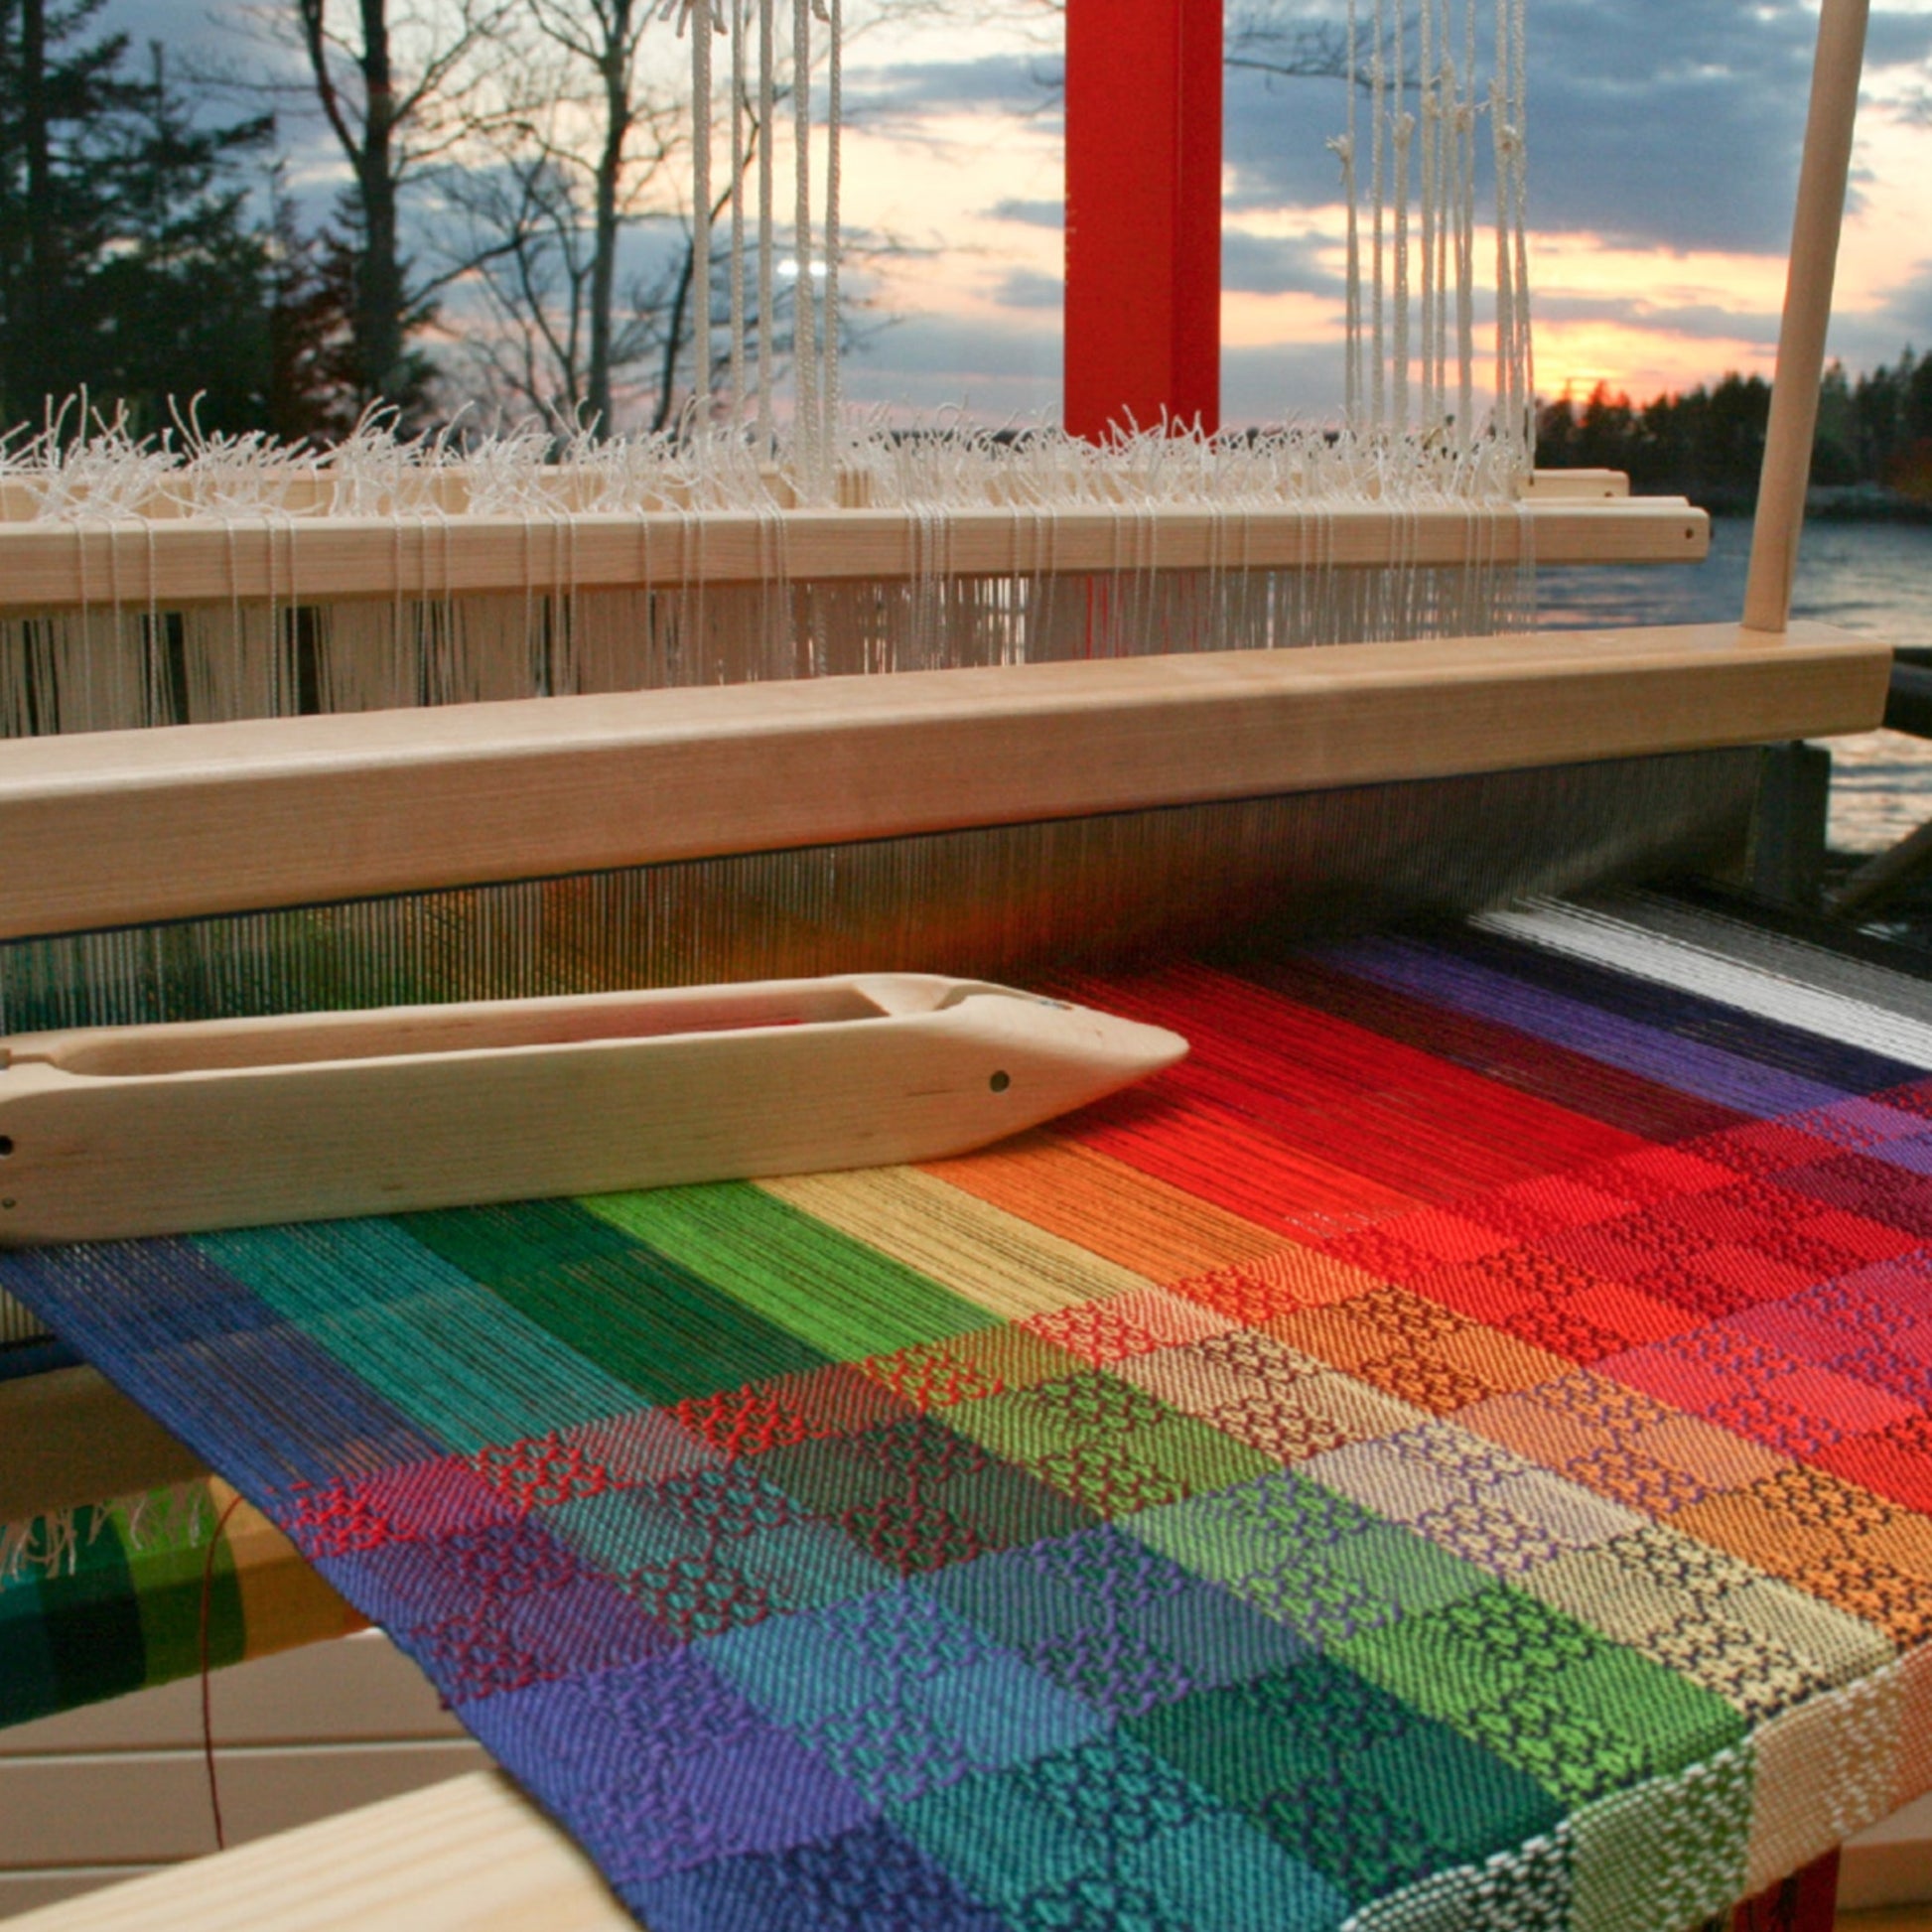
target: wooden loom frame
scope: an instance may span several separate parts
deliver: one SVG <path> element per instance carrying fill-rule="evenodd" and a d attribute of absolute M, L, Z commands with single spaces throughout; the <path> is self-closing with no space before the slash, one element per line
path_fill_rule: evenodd
<path fill-rule="evenodd" d="M 1773 411 L 1744 622 L 1690 634 L 1650 631 L 1623 638 L 1484 640 L 1483 650 L 1502 654 L 1487 666 L 1472 660 L 1459 678 L 1442 674 L 1454 646 L 1423 646 L 1437 663 L 1419 659 L 1416 646 L 1356 647 L 1345 664 L 1277 666 L 1263 661 L 1296 653 L 1256 653 L 1251 671 L 1265 682 L 1292 669 L 1285 682 L 1241 693 L 1240 703 L 1272 706 L 1319 745 L 1336 723 L 1365 745 L 1393 716 L 1418 718 L 1403 740 L 1408 759 L 1423 754 L 1444 693 L 1487 681 L 1487 722 L 1493 736 L 1497 701 L 1511 707 L 1516 724 L 1570 733 L 1559 745 L 1541 737 L 1528 764 L 1560 757 L 1615 756 L 1597 725 L 1622 697 L 1667 677 L 1704 672 L 1702 695 L 1780 694 L 1758 718 L 1762 735 L 1873 725 L 1881 711 L 1889 651 L 1851 639 L 1788 629 L 1789 604 L 1862 58 L 1867 0 L 1825 0 Z M 459 1932 L 532 1909 L 559 1928 L 616 1928 L 628 1923 L 575 1848 L 540 1820 L 501 1779 L 477 1776 L 222 1857 L 216 1868 L 199 1864 L 29 1916 L 22 1932 L 122 1932 L 129 1927 L 255 1925 L 268 1913 L 282 1927 Z M 136 767 L 163 772 L 165 791 L 179 802 L 211 797 L 230 806 L 252 783 L 298 787 L 319 782 L 338 803 L 348 797 L 368 811 L 412 760 L 426 770 L 447 714 L 431 714 L 412 747 L 412 725 L 396 725 L 397 739 L 374 761 L 335 759 L 311 728 L 366 724 L 353 719 L 187 729 L 231 734 L 194 750 L 180 734 L 109 734 L 118 743 L 63 752 L 61 742 L 0 749 L 0 877 L 15 878 L 26 855 L 88 824 L 137 854 L 153 833 L 154 787 L 143 789 Z M 610 818 L 606 778 L 621 783 L 626 758 L 638 773 L 673 741 L 724 746 L 736 730 L 741 763 L 767 764 L 774 727 L 761 690 L 746 701 L 730 693 L 651 694 L 637 721 L 583 713 L 590 734 L 572 743 L 570 731 L 513 729 L 490 752 L 501 763 L 490 779 L 517 788 L 525 771 L 543 770 L 545 789 L 554 793 L 559 765 L 589 759 L 596 768 L 583 773 Z M 1016 704 L 1017 676 L 1040 683 L 1042 669 L 1123 677 L 1121 724 L 1145 760 L 1162 757 L 1146 730 L 1152 711 L 1174 694 L 1145 694 L 1139 719 L 1124 671 L 1159 681 L 1176 675 L 1141 667 L 1035 667 L 1018 672 L 928 674 L 940 678 L 980 678 L 992 701 L 961 728 L 982 733 L 981 750 L 993 754 L 1034 700 Z M 838 766 L 858 789 L 848 797 L 872 812 L 873 837 L 901 828 L 903 799 L 883 814 L 865 795 L 879 747 L 850 715 L 833 728 L 849 749 Z M 16 896 L 0 902 L 0 931 L 42 930 L 74 908 L 48 910 L 49 894 L 39 893 L 32 911 Z M 1363 781 L 1359 767 L 1332 764 L 1319 772 L 1303 759 L 1302 782 Z M 930 712 L 920 722 L 901 715 L 899 744 L 912 745 L 944 721 Z M 1816 707 L 1808 723 L 1776 710 L 1798 684 Z M 125 906 L 136 882 L 126 864 L 103 888 Z M 480 862 L 482 842 L 474 841 L 437 859 L 461 865 Z M 1021 816 L 1043 805 L 1006 795 L 999 816 Z M 710 722 L 677 709 L 693 697 L 721 710 Z M 151 757 L 130 741 L 164 739 L 174 744 Z M 289 734 L 290 723 L 312 732 L 306 751 Z M 1711 724 L 1696 701 L 1679 718 Z M 1232 781 L 1252 785 L 1265 775 L 1244 767 Z M 1024 782 L 1025 774 L 1002 766 L 998 783 Z M 483 768 L 461 754 L 444 770 Z M 1830 1901 L 1823 1870 L 1809 1897 Z M 1202 659 L 1193 682 L 1222 675 Z M 360 847 L 350 855 L 357 868 L 376 861 Z M 514 706 L 483 709 L 537 717 Z M 1587 689 L 1591 702 L 1565 705 Z M 272 864 L 292 855 L 278 845 Z M 210 878 L 196 891 L 220 891 Z"/>
<path fill-rule="evenodd" d="M 1776 391 L 1744 624 L 999 667 L 94 734 L 0 744 L 0 938 L 391 892 L 1107 811 L 1866 729 L 1882 717 L 1888 648 L 1787 621 L 1869 0 L 1827 0 L 1807 133 Z M 112 585 L 121 598 L 356 595 L 752 581 L 781 555 L 794 575 L 885 577 L 1509 559 L 1567 517 L 1618 540 L 1604 554 L 1630 561 L 1661 513 L 1680 552 L 1703 541 L 1702 515 L 1670 501 L 1651 511 L 1587 474 L 1581 501 L 1552 483 L 1514 513 L 987 509 L 950 516 L 941 537 L 912 513 L 857 509 L 525 521 L 462 516 L 303 529 L 279 528 L 155 521 L 132 533 L 0 527 L 7 600 L 83 604 Z M 1130 331 L 1101 358 L 1107 381 L 1177 381 L 1173 329 Z M 1201 141 L 1176 137 L 1164 151 L 1196 228 L 1219 214 L 1202 188 Z M 1218 0 L 1137 0 L 1119 17 L 1156 41 Z M 1201 89 L 1199 61 L 1147 64 L 1173 120 Z M 1169 233 L 1168 275 L 1197 281 L 1208 247 Z M 60 880 L 34 880 L 35 853 L 71 854 Z M 1108 305 L 1069 295 L 1069 326 Z M 1093 171 L 1076 153 L 1070 183 Z"/>

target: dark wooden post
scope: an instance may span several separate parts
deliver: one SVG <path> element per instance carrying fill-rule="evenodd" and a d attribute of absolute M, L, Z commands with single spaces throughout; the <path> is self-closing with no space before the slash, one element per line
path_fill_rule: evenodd
<path fill-rule="evenodd" d="M 1840 1857 L 1836 1850 L 1738 1907 L 1730 1919 L 1729 1932 L 1833 1932 Z"/>

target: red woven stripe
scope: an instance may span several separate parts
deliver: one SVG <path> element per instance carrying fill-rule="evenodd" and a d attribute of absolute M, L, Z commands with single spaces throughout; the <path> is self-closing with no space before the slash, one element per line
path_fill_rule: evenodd
<path fill-rule="evenodd" d="M 1180 1091 L 1300 1143 L 1314 1139 L 1329 1162 L 1380 1185 L 1430 1201 L 1617 1158 L 1645 1145 L 1639 1138 L 1268 992 L 1198 967 L 1181 967 L 1137 981 L 1081 987 L 1081 997 L 1180 1031 L 1195 1043 L 1194 1054 L 1169 1077 Z"/>
<path fill-rule="evenodd" d="M 1543 1151 L 1535 1165 L 1547 1173 L 1555 1159 L 1567 1165 L 1615 1157 L 1645 1144 L 1645 1138 L 1508 1086 L 1348 1020 L 1335 1018 L 1273 991 L 1199 967 L 1187 966 L 1093 994 L 1094 999 L 1126 997 L 1201 1042 L 1198 1055 L 1208 1063 L 1311 1100 L 1318 1095 L 1352 1111 L 1371 1095 L 1395 1096 L 1412 1109 L 1435 1105 L 1472 1140 L 1496 1148 L 1517 1148 L 1531 1135 Z"/>
<path fill-rule="evenodd" d="M 1415 1199 L 1302 1149 L 1258 1132 L 1253 1124 L 1221 1108 L 1138 1091 L 1087 1111 L 1065 1131 L 1078 1145 L 1101 1152 L 1262 1227 L 1303 1240 L 1316 1239 L 1418 1204 Z"/>
<path fill-rule="evenodd" d="M 1379 1034 L 1394 1042 L 1426 1048 L 1525 1094 L 1558 1103 L 1568 1114 L 1581 1114 L 1648 1142 L 1669 1143 L 1718 1132 L 1742 1123 L 1746 1117 L 1714 1102 L 1670 1089 L 1489 1020 L 1449 1010 L 1308 961 L 1256 964 L 1255 976 L 1288 998 Z"/>

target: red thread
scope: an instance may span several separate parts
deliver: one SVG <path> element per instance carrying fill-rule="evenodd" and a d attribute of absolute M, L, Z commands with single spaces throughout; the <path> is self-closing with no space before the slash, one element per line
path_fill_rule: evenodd
<path fill-rule="evenodd" d="M 235 1493 L 223 1508 L 206 1549 L 200 1606 L 199 1629 L 202 1727 L 205 1764 L 216 1850 L 226 1850 L 225 1831 L 220 1807 L 211 1719 L 210 1617 L 214 1555 L 231 1516 L 244 1499 Z"/>

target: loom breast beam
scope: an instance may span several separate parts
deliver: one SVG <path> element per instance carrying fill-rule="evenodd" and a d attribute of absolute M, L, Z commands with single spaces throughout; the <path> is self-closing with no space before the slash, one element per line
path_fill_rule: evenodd
<path fill-rule="evenodd" d="M 1869 729 L 1883 716 L 1889 647 L 1813 623 L 1774 639 L 1720 624 L 1275 651 L 1241 651 L 804 680 L 50 737 L 0 743 L 0 939 L 397 893 L 1286 793 L 1697 750 Z"/>
<path fill-rule="evenodd" d="M 990 507 L 947 510 L 937 540 L 930 515 L 893 509 L 586 514 L 559 520 L 468 515 L 398 520 L 343 516 L 251 521 L 192 517 L 79 523 L 0 522 L 0 611 L 24 614 L 66 609 L 274 602 L 283 605 L 346 599 L 763 583 L 782 554 L 790 581 L 914 580 L 941 564 L 948 577 L 1025 577 L 1124 572 L 1538 563 L 1697 563 L 1709 552 L 1709 517 L 1682 499 L 1571 494 L 1560 485 L 1536 486 L 1522 503 L 1493 508 L 1263 507 Z"/>
<path fill-rule="evenodd" d="M 965 1152 L 1095 1100 L 1185 1055 L 1186 1041 L 1167 1031 L 991 985 L 919 975 L 873 976 L 47 1034 L 0 1040 L 0 1243 L 11 1245 L 137 1236 L 931 1160 Z"/>

